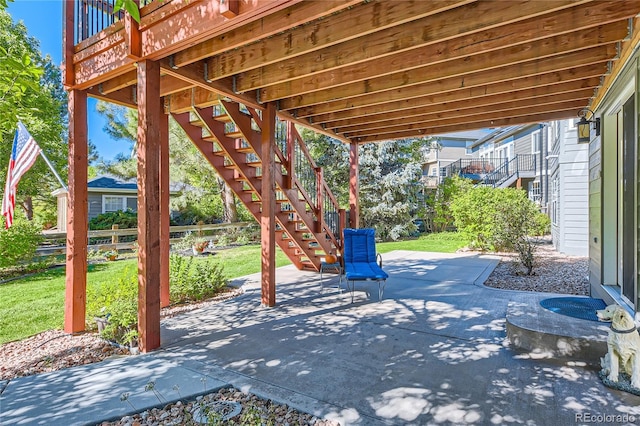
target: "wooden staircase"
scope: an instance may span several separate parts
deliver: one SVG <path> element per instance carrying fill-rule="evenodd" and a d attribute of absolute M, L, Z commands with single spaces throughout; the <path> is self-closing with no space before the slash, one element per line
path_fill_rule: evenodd
<path fill-rule="evenodd" d="M 340 210 L 336 200 L 322 177 L 322 170 L 316 165 L 292 122 L 276 118 L 276 143 L 273 147 L 275 160 L 276 204 L 276 240 L 280 248 L 299 269 L 319 270 L 321 260 L 326 254 L 339 252 L 341 247 L 341 233 L 345 219 L 345 210 Z M 261 129 L 262 125 L 262 112 L 231 101 L 220 100 L 219 104 L 172 115 L 199 150 L 259 223 L 261 215 L 262 189 Z"/>

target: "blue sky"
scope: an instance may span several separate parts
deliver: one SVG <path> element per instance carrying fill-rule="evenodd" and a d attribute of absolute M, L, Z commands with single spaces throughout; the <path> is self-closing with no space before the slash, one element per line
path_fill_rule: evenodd
<path fill-rule="evenodd" d="M 9 3 L 8 11 L 14 21 L 23 21 L 28 30 L 29 35 L 39 40 L 43 56 L 49 54 L 56 64 L 60 65 L 62 56 L 62 0 L 15 0 Z M 102 131 L 106 122 L 95 110 L 96 101 L 89 97 L 88 110 L 88 120 L 89 138 L 97 146 L 99 156 L 108 160 L 114 158 L 120 151 L 126 155 L 130 154 L 130 143 L 123 141 L 115 141 Z"/>

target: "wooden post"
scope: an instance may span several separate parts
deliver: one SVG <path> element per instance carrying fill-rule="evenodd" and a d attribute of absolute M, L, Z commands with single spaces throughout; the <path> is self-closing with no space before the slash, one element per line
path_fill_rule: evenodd
<path fill-rule="evenodd" d="M 62 70 L 63 86 L 68 87 L 73 86 L 75 79 L 73 61 L 73 56 L 75 52 L 74 46 L 75 42 L 74 35 L 74 28 L 75 24 L 74 9 L 75 0 L 64 0 L 63 5 L 63 57 Z"/>
<path fill-rule="evenodd" d="M 349 192 L 350 216 L 350 224 L 351 228 L 359 228 L 359 200 L 358 196 L 359 188 L 359 148 L 357 143 L 353 142 L 350 145 L 350 169 Z"/>
<path fill-rule="evenodd" d="M 164 111 L 164 102 L 159 102 L 160 110 L 160 151 L 159 155 L 160 195 L 160 293 L 160 301 L 161 307 L 168 307 L 170 303 L 169 264 L 170 240 L 170 214 L 169 209 L 170 189 L 169 184 L 170 180 L 169 171 L 169 116 Z"/>
<path fill-rule="evenodd" d="M 118 235 L 114 233 L 112 236 L 112 244 L 114 245 L 119 243 L 119 237 Z M 117 224 L 113 224 L 111 229 L 114 230 L 114 231 L 119 229 L 119 225 Z"/>
<path fill-rule="evenodd" d="M 88 207 L 87 181 L 88 177 L 88 142 L 87 119 L 87 97 L 86 92 L 75 89 L 69 92 L 68 99 L 69 120 L 68 169 L 67 239 L 66 270 L 65 301 L 64 332 L 73 333 L 83 331 L 85 327 L 87 267 Z"/>
<path fill-rule="evenodd" d="M 138 241 L 139 245 L 138 260 L 138 319 L 139 347 L 142 352 L 148 352 L 160 346 L 160 208 L 159 198 L 160 182 L 159 169 L 160 159 L 159 148 L 161 136 L 161 110 L 158 105 L 160 101 L 160 68 L 157 62 L 146 60 L 138 63 L 137 70 L 138 112 L 137 152 L 138 166 Z"/>
<path fill-rule="evenodd" d="M 262 180 L 261 195 L 262 204 L 261 219 L 261 261 L 262 305 L 271 307 L 276 305 L 275 294 L 275 211 L 276 207 L 275 196 L 275 159 L 273 147 L 275 143 L 275 125 L 276 111 L 274 103 L 269 103 L 263 114 L 263 121 L 261 131 Z"/>

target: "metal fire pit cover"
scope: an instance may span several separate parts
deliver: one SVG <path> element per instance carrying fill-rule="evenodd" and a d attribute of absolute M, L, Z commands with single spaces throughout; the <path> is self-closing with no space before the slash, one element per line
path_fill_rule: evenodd
<path fill-rule="evenodd" d="M 597 299 L 585 297 L 556 297 L 544 299 L 539 304 L 544 308 L 556 313 L 576 318 L 594 321 L 598 321 L 596 314 L 596 310 L 604 309 L 606 306 L 605 302 L 601 299 Z"/>

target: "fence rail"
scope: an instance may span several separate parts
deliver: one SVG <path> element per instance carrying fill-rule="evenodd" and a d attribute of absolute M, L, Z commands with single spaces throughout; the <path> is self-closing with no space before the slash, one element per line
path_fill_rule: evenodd
<path fill-rule="evenodd" d="M 123 249 L 128 249 L 132 248 L 137 240 L 138 228 L 129 228 L 127 229 L 93 230 L 88 231 L 88 249 L 99 249 L 104 246 L 111 246 L 108 248 Z M 233 223 L 211 224 L 179 226 L 170 226 L 170 243 L 175 243 L 180 241 L 187 233 L 194 232 L 201 236 L 206 237 L 218 238 L 221 233 L 227 234 L 231 231 L 241 231 L 250 229 L 258 226 L 253 222 L 237 222 Z M 45 241 L 38 249 L 38 254 L 50 254 L 59 253 L 66 249 L 66 242 L 67 234 L 64 232 L 45 232 L 43 235 Z"/>

